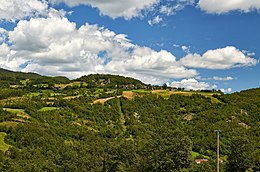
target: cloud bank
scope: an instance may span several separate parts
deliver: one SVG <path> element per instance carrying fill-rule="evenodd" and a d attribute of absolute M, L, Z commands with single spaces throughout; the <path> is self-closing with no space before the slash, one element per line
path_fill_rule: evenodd
<path fill-rule="evenodd" d="M 227 69 L 235 67 L 248 66 L 256 65 L 257 60 L 247 56 L 241 51 L 233 47 L 227 47 L 208 51 L 202 55 L 190 53 L 179 60 L 171 53 L 165 50 L 156 51 L 148 47 L 142 47 L 133 43 L 123 34 L 117 34 L 105 28 L 94 25 L 86 24 L 77 29 L 75 23 L 69 21 L 66 17 L 50 12 L 47 18 L 32 18 L 29 20 L 20 20 L 13 31 L 0 30 L 1 40 L 5 40 L 0 45 L 0 67 L 15 70 L 21 70 L 27 72 L 35 72 L 48 75 L 62 75 L 73 78 L 92 73 L 107 73 L 124 75 L 137 78 L 147 83 L 155 84 L 159 84 L 167 82 L 171 79 L 182 78 L 192 78 L 198 76 L 199 74 L 196 68 L 216 69 Z M 194 82 L 189 82 L 194 88 L 195 90 Z M 222 78 L 214 78 L 219 80 Z"/>
<path fill-rule="evenodd" d="M 13 21 L 14 21 L 26 18 L 27 17 L 31 17 L 35 16 L 46 15 L 48 10 L 48 5 L 46 1 L 32 0 L 1 0 L 0 7 L 0 20 Z"/>
<path fill-rule="evenodd" d="M 141 47 L 132 43 L 128 40 L 126 35 L 121 34 L 117 34 L 107 29 L 93 25 L 86 24 L 77 29 L 75 23 L 69 21 L 67 18 L 53 15 L 47 18 L 31 18 L 29 21 L 25 20 L 21 20 L 14 29 L 8 33 L 8 41 L 12 43 L 9 47 L 6 43 L 1 44 L 3 52 L 0 55 L 0 66 L 9 69 L 36 72 L 49 75 L 64 75 L 71 78 L 75 78 L 85 74 L 94 73 L 108 73 L 125 75 L 135 77 L 145 82 L 155 84 L 165 82 L 170 78 L 178 78 L 193 77 L 199 74 L 195 69 L 189 69 L 179 64 L 174 55 L 164 50 L 156 51 L 148 47 Z"/>
<path fill-rule="evenodd" d="M 213 50 L 209 50 L 202 55 L 196 53 L 194 54 L 189 54 L 180 60 L 181 64 L 187 67 L 195 68 L 216 69 L 228 69 L 237 67 L 248 66 L 253 66 L 257 64 L 258 62 L 256 59 L 246 56 L 243 52 L 236 48 L 232 46 L 226 46 L 228 47 Z"/>
<path fill-rule="evenodd" d="M 198 7 L 207 12 L 208 13 L 217 13 L 215 14 L 229 13 L 227 12 L 238 10 L 242 12 L 251 12 L 255 10 L 259 10 L 260 8 L 260 1 L 258 0 L 200 0 L 198 3 Z"/>
<path fill-rule="evenodd" d="M 101 15 L 106 15 L 112 18 L 122 17 L 128 20 L 133 18 L 142 16 L 144 11 L 149 11 L 158 9 L 158 13 L 154 13 L 153 18 L 147 22 L 151 25 L 159 24 L 163 22 L 163 16 L 174 15 L 176 11 L 183 9 L 187 5 L 191 5 L 195 4 L 195 0 L 184 0 L 166 1 L 170 3 L 161 4 L 159 0 L 149 0 L 145 1 L 137 0 L 127 0 L 123 1 L 119 0 L 111 1 L 95 0 L 77 0 L 73 1 L 69 0 L 29 0 L 25 1 L 19 0 L 2 0 L 0 6 L 0 21 L 17 21 L 17 25 L 11 32 L 0 27 L 0 67 L 15 70 L 21 70 L 27 72 L 35 72 L 47 75 L 62 75 L 73 78 L 92 73 L 107 73 L 125 75 L 139 79 L 146 83 L 157 84 L 161 84 L 173 79 L 189 78 L 177 82 L 173 82 L 172 85 L 196 90 L 201 89 L 209 89 L 214 88 L 207 83 L 200 82 L 193 78 L 199 78 L 199 73 L 196 68 L 213 69 L 227 69 L 246 66 L 254 66 L 259 62 L 250 56 L 255 54 L 229 46 L 222 48 L 209 50 L 203 54 L 191 53 L 188 46 L 178 46 L 188 54 L 178 60 L 173 54 L 165 50 L 156 51 L 148 47 L 143 47 L 135 44 L 128 40 L 127 35 L 121 34 L 117 34 L 110 30 L 96 25 L 91 25 L 87 23 L 78 28 L 75 23 L 69 21 L 65 16 L 65 11 L 58 11 L 50 7 L 50 4 L 57 4 L 62 2 L 70 6 L 87 5 L 98 9 Z M 243 0 L 238 8 L 233 2 L 228 2 L 205 0 L 199 0 L 199 7 L 204 10 L 211 13 L 222 13 L 238 9 L 245 12 L 260 8 L 254 0 L 248 1 L 250 7 L 246 6 Z M 231 77 L 222 78 L 214 76 L 211 80 L 226 81 L 235 79 Z M 215 10 L 219 8 L 224 11 Z"/>
<path fill-rule="evenodd" d="M 170 84 L 170 86 L 178 88 L 185 88 L 187 90 L 203 90 L 210 89 L 214 88 L 207 83 L 205 82 L 200 82 L 197 80 L 193 78 L 189 79 L 184 79 L 180 81 L 175 81 Z"/>
<path fill-rule="evenodd" d="M 114 19 L 114 18 L 123 17 L 126 19 L 130 19 L 141 15 L 142 10 L 147 10 L 151 8 L 158 3 L 159 3 L 160 0 L 110 0 L 49 0 L 51 3 L 56 4 L 63 2 L 64 3 L 71 7 L 72 7 L 80 5 L 86 5 L 90 6 L 99 10 L 101 15 L 105 15 L 109 16 Z"/>

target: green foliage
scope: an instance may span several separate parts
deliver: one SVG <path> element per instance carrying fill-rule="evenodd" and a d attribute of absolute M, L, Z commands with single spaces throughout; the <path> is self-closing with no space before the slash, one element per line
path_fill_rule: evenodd
<path fill-rule="evenodd" d="M 2 132 L 0 132 L 0 151 L 4 151 L 3 152 L 7 151 L 10 146 L 11 145 L 6 144 L 4 141 L 4 139 L 6 135 L 6 133 Z"/>
<path fill-rule="evenodd" d="M 107 88 L 128 88 L 132 89 L 137 88 L 142 88 L 146 87 L 146 85 L 140 81 L 129 77 L 125 77 L 117 75 L 103 74 L 91 74 L 87 76 L 83 76 L 75 80 L 78 81 L 84 82 L 88 84 L 87 88 L 94 88 L 98 86 L 104 87 L 105 85 L 106 87 Z"/>
<path fill-rule="evenodd" d="M 7 70 L 0 68 L 0 81 L 7 84 L 20 85 L 20 81 L 22 80 L 26 80 L 30 81 L 30 84 L 40 84 L 53 82 L 56 83 L 69 83 L 69 79 L 65 77 L 49 77 L 38 75 L 40 74 L 31 73 L 15 72 Z"/>
<path fill-rule="evenodd" d="M 3 99 L 5 99 L 11 97 L 20 97 L 26 94 L 26 92 L 20 89 L 10 89 L 4 88 L 6 89 L 0 89 L 0 100 Z"/>
<path fill-rule="evenodd" d="M 44 107 L 38 110 L 41 111 L 49 111 L 58 110 L 60 108 L 58 107 Z"/>
<path fill-rule="evenodd" d="M 49 88 L 44 90 L 38 81 L 38 85 L 26 88 L 0 88 L 2 98 L 0 105 L 0 131 L 6 133 L 0 144 L 12 146 L 0 153 L 0 171 L 110 171 L 173 171 L 189 171 L 194 172 L 215 171 L 216 147 L 216 136 L 215 129 L 220 129 L 220 157 L 223 161 L 221 171 L 259 171 L 260 163 L 259 158 L 260 154 L 259 145 L 260 128 L 259 127 L 260 89 L 254 89 L 228 95 L 215 94 L 214 98 L 218 100 L 214 103 L 208 95 L 213 93 L 194 94 L 191 92 L 181 95 L 176 94 L 170 95 L 165 99 L 159 94 L 152 94 L 151 90 L 146 90 L 145 85 L 134 79 L 109 75 L 91 75 L 80 78 L 75 84 L 63 89 Z M 122 95 L 122 90 L 129 89 L 134 86 L 136 96 L 131 100 L 116 95 Z M 93 104 L 94 100 L 103 97 L 112 97 L 103 104 Z M 193 158 L 207 158 L 208 162 L 201 164 L 196 164 Z M 9 127 L 1 123 L 16 122 L 17 126 Z M 47 83 L 48 87 L 55 87 L 56 81 Z M 31 78 L 25 85 L 36 84 Z M 16 118 L 23 119 L 18 122 Z M 168 94 L 168 90 L 163 90 Z"/>

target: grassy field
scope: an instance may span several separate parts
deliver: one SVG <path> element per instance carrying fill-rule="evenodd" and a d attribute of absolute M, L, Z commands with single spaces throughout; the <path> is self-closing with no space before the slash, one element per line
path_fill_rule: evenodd
<path fill-rule="evenodd" d="M 153 94 L 157 94 L 165 98 L 169 98 L 170 96 L 174 94 L 178 94 L 188 96 L 192 96 L 190 95 L 197 94 L 202 95 L 206 97 L 211 98 L 211 101 L 214 103 L 218 103 L 220 102 L 217 98 L 211 97 L 215 94 L 220 94 L 218 93 L 211 93 L 203 92 L 187 91 L 176 91 L 160 90 L 156 90 L 152 91 Z"/>
<path fill-rule="evenodd" d="M 38 110 L 41 111 L 46 111 L 59 110 L 61 108 L 57 107 L 44 107 Z"/>
<path fill-rule="evenodd" d="M 192 151 L 192 158 L 195 158 L 200 155 L 207 159 L 209 159 L 209 157 L 204 155 L 200 154 L 197 152 Z"/>
<path fill-rule="evenodd" d="M 3 108 L 3 110 L 13 113 L 17 114 L 25 111 L 23 110 L 25 109 L 17 109 L 7 108 Z"/>
<path fill-rule="evenodd" d="M 32 92 L 26 95 L 30 97 L 38 96 L 44 93 L 36 92 Z"/>
<path fill-rule="evenodd" d="M 194 94 L 197 94 L 202 95 L 206 97 L 210 98 L 213 103 L 220 103 L 220 101 L 216 98 L 213 97 L 214 94 L 221 94 L 219 93 L 210 93 L 204 92 L 186 91 L 178 91 L 160 90 L 152 90 L 154 91 L 146 90 L 133 90 L 129 91 L 125 91 L 123 92 L 123 96 L 130 99 L 134 98 L 137 94 L 151 94 L 149 93 L 155 94 L 161 96 L 166 99 L 167 99 L 172 95 L 177 94 L 186 96 L 190 96 Z"/>
<path fill-rule="evenodd" d="M 72 82 L 68 84 L 55 84 L 55 87 L 59 87 L 63 89 L 64 88 L 68 86 L 73 86 L 71 87 L 75 86 L 80 87 L 81 83 L 82 82 Z M 87 86 L 87 85 L 84 81 L 82 84 L 83 86 Z"/>
<path fill-rule="evenodd" d="M 144 90 L 140 89 L 142 90 L 133 90 L 131 91 L 135 93 L 146 94 L 150 94 L 152 92 L 149 90 Z"/>
<path fill-rule="evenodd" d="M 5 122 L 0 122 L 0 126 L 13 127 L 15 127 L 18 123 L 19 125 L 19 122 L 9 121 L 3 121 Z"/>
<path fill-rule="evenodd" d="M 6 144 L 4 141 L 4 139 L 7 134 L 3 132 L 0 132 L 0 150 L 4 152 L 7 151 L 10 146 L 11 145 Z"/>

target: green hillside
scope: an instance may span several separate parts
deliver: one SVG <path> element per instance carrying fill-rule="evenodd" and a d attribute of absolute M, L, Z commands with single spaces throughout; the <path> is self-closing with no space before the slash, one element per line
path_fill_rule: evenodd
<path fill-rule="evenodd" d="M 34 73 L 15 72 L 0 68 L 0 82 L 2 87 L 8 85 L 17 85 L 21 84 L 21 81 L 24 80 L 24 81 L 26 80 L 30 81 L 31 84 L 37 84 L 41 83 L 42 84 L 54 82 L 52 83 L 68 83 L 70 82 L 68 78 L 60 76 L 56 77 L 52 77 L 42 76 L 38 74 Z"/>
<path fill-rule="evenodd" d="M 82 77 L 76 80 L 63 84 L 56 83 L 46 88 L 39 85 L 0 88 L 0 171 L 116 171 L 150 172 L 165 171 L 188 171 L 193 172 L 216 171 L 216 129 L 221 130 L 220 137 L 220 165 L 221 171 L 233 172 L 260 171 L 260 124 L 260 88 L 251 89 L 227 95 L 213 92 L 192 92 L 173 90 L 150 90 L 146 85 L 135 79 L 120 76 L 96 74 Z M 195 159 L 204 159 L 205 163 L 197 164 Z M 35 77 L 39 75 L 31 74 Z"/>
<path fill-rule="evenodd" d="M 142 88 L 146 86 L 145 84 L 138 80 L 128 77 L 121 76 L 117 75 L 103 74 L 91 74 L 86 76 L 86 75 L 79 78 L 74 81 L 80 81 L 89 84 L 89 87 L 104 86 L 109 87 L 113 87 L 114 89 L 115 85 L 117 88 L 127 87 L 136 88 Z"/>

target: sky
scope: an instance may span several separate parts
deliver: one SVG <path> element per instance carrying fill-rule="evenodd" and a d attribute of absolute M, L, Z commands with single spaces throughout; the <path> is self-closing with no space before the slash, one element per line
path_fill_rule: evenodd
<path fill-rule="evenodd" d="M 259 87 L 260 61 L 260 0 L 254 0 L 117 0 L 1 0 L 0 7 L 0 67 L 14 71 L 33 72 L 50 76 L 65 76 L 72 79 L 85 75 L 98 73 L 122 75 L 138 79 L 148 84 L 159 85 L 166 83 L 170 86 L 196 90 L 207 89 L 221 90 L 226 93 L 230 93 L 251 88 Z"/>

